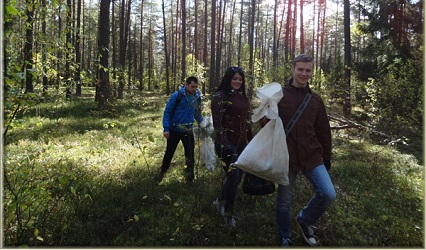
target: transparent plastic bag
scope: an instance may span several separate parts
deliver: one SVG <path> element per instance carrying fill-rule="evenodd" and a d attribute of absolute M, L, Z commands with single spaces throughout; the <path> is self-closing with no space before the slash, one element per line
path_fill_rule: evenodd
<path fill-rule="evenodd" d="M 214 143 L 211 137 L 214 130 L 211 116 L 205 116 L 202 121 L 198 127 L 194 128 L 194 134 L 195 138 L 199 139 L 199 150 L 201 163 L 205 165 L 208 170 L 213 171 L 215 170 L 216 157 L 215 154 Z"/>

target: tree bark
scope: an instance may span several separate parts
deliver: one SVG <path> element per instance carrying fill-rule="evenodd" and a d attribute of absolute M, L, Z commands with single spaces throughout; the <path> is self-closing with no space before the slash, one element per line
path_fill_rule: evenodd
<path fill-rule="evenodd" d="M 26 3 L 27 4 L 26 13 L 27 18 L 26 21 L 26 31 L 25 40 L 24 53 L 25 59 L 24 64 L 25 80 L 25 92 L 30 93 L 34 92 L 33 79 L 33 73 L 32 75 L 33 67 L 33 55 L 32 57 L 33 49 L 33 36 L 34 14 L 34 4 L 32 0 L 27 0 Z"/>
<path fill-rule="evenodd" d="M 163 22 L 163 27 L 164 37 L 163 35 L 164 42 L 165 60 L 166 66 L 165 64 L 166 76 L 166 94 L 169 95 L 170 95 L 170 79 L 169 75 L 170 61 L 168 47 L 167 33 L 166 26 L 165 6 L 164 0 L 162 0 L 162 4 Z"/>
<path fill-rule="evenodd" d="M 81 6 L 82 2 L 83 1 L 79 0 L 77 2 L 77 17 L 76 40 L 75 46 L 76 48 L 76 63 L 77 65 L 75 74 L 76 90 L 76 95 L 79 96 L 82 94 L 81 89 L 81 81 L 80 77 L 81 67 L 82 66 L 81 61 L 80 38 L 81 20 Z"/>
<path fill-rule="evenodd" d="M 344 91 L 344 100 L 343 111 L 345 118 L 349 118 L 351 114 L 351 99 L 350 95 L 351 81 L 351 47 L 350 24 L 350 5 L 349 0 L 344 0 L 344 33 L 345 39 L 344 48 L 345 54 L 344 52 L 345 62 L 345 75 L 344 84 L 345 82 Z"/>
<path fill-rule="evenodd" d="M 109 52 L 110 30 L 110 23 L 109 16 L 110 0 L 101 0 L 100 4 L 99 25 L 99 40 L 98 44 L 100 60 L 99 83 L 98 106 L 100 110 L 109 110 L 110 108 L 109 102 L 110 97 L 111 87 L 109 80 L 108 61 L 109 63 Z"/>

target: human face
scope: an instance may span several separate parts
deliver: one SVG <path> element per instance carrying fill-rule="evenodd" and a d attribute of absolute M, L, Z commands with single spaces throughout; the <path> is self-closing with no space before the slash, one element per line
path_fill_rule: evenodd
<path fill-rule="evenodd" d="M 293 85 L 296 87 L 305 87 L 310 79 L 312 75 L 313 71 L 313 63 L 311 62 L 297 62 L 291 69 L 293 76 Z"/>
<path fill-rule="evenodd" d="M 232 89 L 237 90 L 239 90 L 241 87 L 243 83 L 243 79 L 241 75 L 239 73 L 235 73 L 232 79 L 231 78 L 231 82 L 230 84 L 232 88 Z"/>
<path fill-rule="evenodd" d="M 187 93 L 191 95 L 195 94 L 198 87 L 198 83 L 192 82 L 190 84 L 186 84 L 186 89 Z"/>

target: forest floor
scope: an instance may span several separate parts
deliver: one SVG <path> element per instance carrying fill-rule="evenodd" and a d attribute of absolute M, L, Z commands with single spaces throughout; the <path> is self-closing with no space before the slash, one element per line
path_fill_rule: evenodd
<path fill-rule="evenodd" d="M 47 104 L 40 104 L 17 117 L 5 138 L 3 165 L 4 176 L 3 185 L 4 224 L 3 234 L 4 246 L 133 247 L 279 247 L 280 241 L 276 233 L 275 212 L 275 193 L 264 196 L 245 195 L 239 187 L 235 204 L 236 226 L 232 227 L 219 216 L 217 209 L 212 203 L 220 192 L 225 177 L 218 161 L 215 166 L 215 170 L 211 171 L 204 166 L 199 155 L 199 140 L 196 147 L 196 181 L 191 184 L 185 183 L 183 172 L 184 164 L 183 148 L 180 143 L 170 168 L 161 184 L 154 180 L 161 164 L 166 142 L 162 134 L 162 114 L 168 97 L 152 93 L 133 92 L 124 99 L 115 101 L 111 116 L 101 116 L 97 111 L 97 103 L 91 98 L 81 98 L 73 100 L 62 100 Z M 391 145 L 380 145 L 362 137 L 351 135 L 344 131 L 334 131 L 333 136 L 333 159 L 330 174 L 337 192 L 337 200 L 317 223 L 315 233 L 321 247 L 409 247 L 418 248 L 424 246 L 424 182 L 423 175 L 424 167 L 414 155 L 403 153 Z M 313 194 L 310 184 L 300 174 L 296 182 L 292 210 L 292 218 L 305 206 Z M 293 247 L 308 247 L 293 219 L 292 223 Z M 204 115 L 210 115 L 207 108 Z"/>

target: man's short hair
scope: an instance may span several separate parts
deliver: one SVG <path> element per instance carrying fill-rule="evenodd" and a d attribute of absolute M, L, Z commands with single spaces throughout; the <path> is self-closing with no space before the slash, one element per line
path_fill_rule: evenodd
<path fill-rule="evenodd" d="M 192 76 L 190 78 L 189 76 L 186 80 L 186 84 L 188 84 L 188 85 L 192 83 L 193 82 L 198 84 L 198 79 L 196 77 Z"/>
<path fill-rule="evenodd" d="M 292 64 L 294 66 L 295 66 L 297 62 L 312 62 L 313 64 L 313 58 L 310 56 L 306 54 L 301 54 L 297 56 L 293 59 Z"/>

